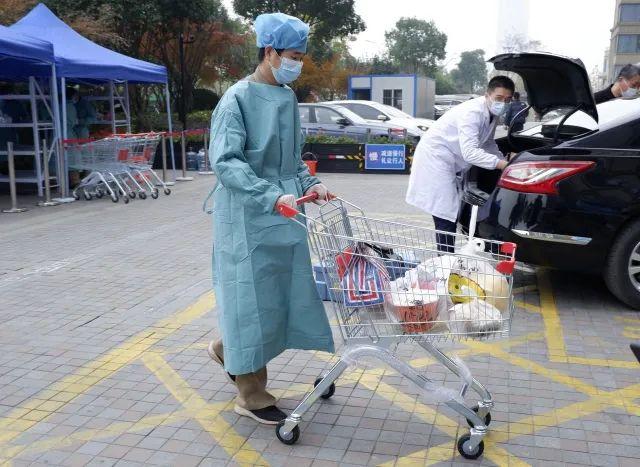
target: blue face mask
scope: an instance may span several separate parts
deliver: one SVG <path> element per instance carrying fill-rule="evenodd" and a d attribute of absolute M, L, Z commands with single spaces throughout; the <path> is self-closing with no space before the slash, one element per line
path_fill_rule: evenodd
<path fill-rule="evenodd" d="M 281 63 L 279 68 L 275 68 L 274 66 L 270 64 L 273 75 L 276 81 L 280 84 L 288 84 L 296 80 L 300 75 L 302 70 L 303 62 L 290 59 L 286 57 L 281 57 Z"/>
<path fill-rule="evenodd" d="M 490 100 L 491 103 L 490 108 L 490 113 L 497 117 L 501 116 L 505 110 L 506 106 L 505 102 L 501 102 Z"/>

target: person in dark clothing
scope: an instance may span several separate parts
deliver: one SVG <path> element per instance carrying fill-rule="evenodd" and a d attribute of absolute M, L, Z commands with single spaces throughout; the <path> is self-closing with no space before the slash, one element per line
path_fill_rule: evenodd
<path fill-rule="evenodd" d="M 638 96 L 640 88 L 640 66 L 631 64 L 628 64 L 622 68 L 615 83 L 602 90 L 595 93 L 594 96 L 596 104 L 599 104 L 619 97 L 630 98 Z"/>
<path fill-rule="evenodd" d="M 505 116 L 505 125 L 508 127 L 513 127 L 513 132 L 518 132 L 523 130 L 526 119 L 528 115 L 528 111 L 520 114 L 518 113 L 527 107 L 527 104 L 521 101 L 520 100 L 520 92 L 514 92 L 512 100 L 507 109 Z"/>

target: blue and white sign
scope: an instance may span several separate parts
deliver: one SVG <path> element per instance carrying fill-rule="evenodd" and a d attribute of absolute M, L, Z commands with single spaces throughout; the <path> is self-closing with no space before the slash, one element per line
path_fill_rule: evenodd
<path fill-rule="evenodd" d="M 405 145 L 387 144 L 365 144 L 365 170 L 397 170 L 401 171 L 405 170 Z"/>

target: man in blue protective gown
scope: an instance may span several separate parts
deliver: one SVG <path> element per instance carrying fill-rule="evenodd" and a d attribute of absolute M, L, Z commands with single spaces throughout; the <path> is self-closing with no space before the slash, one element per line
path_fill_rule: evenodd
<path fill-rule="evenodd" d="M 287 416 L 275 406 L 276 400 L 266 389 L 268 362 L 288 348 L 333 352 L 334 344 L 325 310 L 317 292 L 312 272 L 306 230 L 277 212 L 278 204 L 294 206 L 296 198 L 317 192 L 320 204 L 328 198 L 327 188 L 311 175 L 301 158 L 301 148 L 304 142 L 301 130 L 298 105 L 294 92 L 287 86 L 300 75 L 310 27 L 298 19 L 281 13 L 260 15 L 255 22 L 260 63 L 253 74 L 234 85 L 225 93 L 212 116 L 210 146 L 211 163 L 219 181 L 213 193 L 214 203 L 213 277 L 217 299 L 222 340 L 210 342 L 208 351 L 212 359 L 221 364 L 238 390 L 234 412 L 266 424 L 276 424 Z"/>

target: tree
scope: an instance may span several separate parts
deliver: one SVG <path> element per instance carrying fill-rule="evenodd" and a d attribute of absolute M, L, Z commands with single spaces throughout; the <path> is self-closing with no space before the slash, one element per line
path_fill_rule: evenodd
<path fill-rule="evenodd" d="M 311 93 L 315 94 L 323 100 L 334 100 L 339 97 L 346 96 L 348 75 L 355 73 L 351 69 L 345 67 L 343 57 L 338 53 L 334 53 L 331 58 L 317 64 L 311 56 L 305 57 L 303 71 L 302 75 L 293 83 L 294 89 L 299 100 L 303 102 L 307 100 Z"/>
<path fill-rule="evenodd" d="M 260 14 L 278 11 L 297 17 L 310 26 L 310 51 L 315 58 L 329 59 L 326 54 L 333 39 L 345 37 L 364 31 L 365 25 L 360 16 L 355 13 L 354 0 L 233 0 L 234 12 L 252 22 Z"/>
<path fill-rule="evenodd" d="M 383 55 L 375 55 L 371 61 L 367 63 L 369 69 L 368 73 L 373 74 L 395 74 L 401 72 L 400 68 L 397 64 L 393 62 L 390 57 Z"/>
<path fill-rule="evenodd" d="M 443 68 L 439 68 L 436 72 L 434 76 L 436 83 L 436 94 L 442 95 L 443 94 L 454 94 L 458 93 L 458 89 L 457 89 L 454 81 L 450 74 Z"/>
<path fill-rule="evenodd" d="M 37 4 L 36 0 L 3 0 L 0 3 L 0 25 L 10 25 L 18 20 L 32 8 Z"/>
<path fill-rule="evenodd" d="M 405 71 L 433 75 L 437 69 L 437 61 L 446 58 L 445 50 L 447 42 L 447 36 L 436 28 L 435 23 L 415 18 L 401 18 L 396 24 L 395 29 L 385 33 L 386 43 L 389 51 L 389 55 L 394 62 Z"/>
<path fill-rule="evenodd" d="M 529 40 L 525 37 L 521 35 L 517 34 L 511 34 L 506 36 L 501 43 L 501 48 L 504 53 L 513 53 L 530 52 L 540 50 L 542 47 L 542 42 L 537 40 Z"/>
<path fill-rule="evenodd" d="M 487 69 L 484 56 L 484 50 L 478 49 L 476 50 L 463 52 L 460 56 L 460 61 L 455 69 L 451 71 L 451 76 L 458 90 L 463 93 L 468 93 L 481 92 L 482 88 L 487 84 Z"/>

